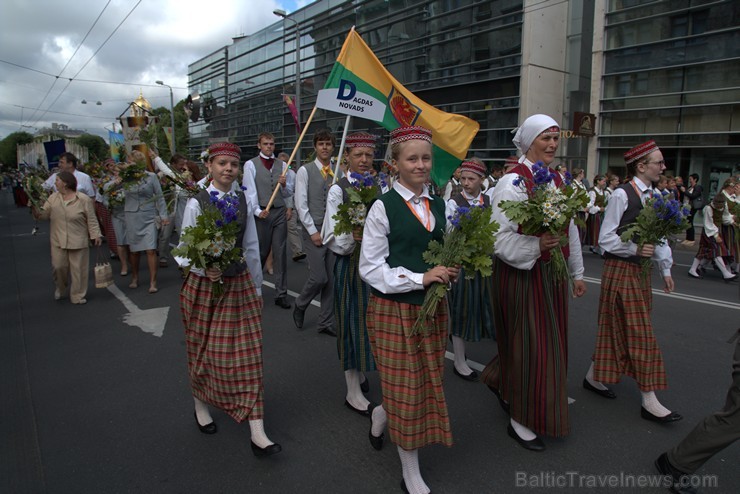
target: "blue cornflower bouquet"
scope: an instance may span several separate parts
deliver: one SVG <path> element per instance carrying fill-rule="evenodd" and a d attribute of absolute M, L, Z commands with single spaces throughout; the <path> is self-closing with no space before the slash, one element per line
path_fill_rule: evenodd
<path fill-rule="evenodd" d="M 353 172 L 349 175 L 356 180 L 346 192 L 349 200 L 339 205 L 337 212 L 333 217 L 336 221 L 334 232 L 335 235 L 339 235 L 352 233 L 356 240 L 361 239 L 367 213 L 371 202 L 380 195 L 382 188 L 386 187 L 386 175 L 380 172 L 377 177 L 368 172 L 361 174 Z"/>
<path fill-rule="evenodd" d="M 682 206 L 677 200 L 667 198 L 656 194 L 652 197 L 647 199 L 643 208 L 635 221 L 620 235 L 620 239 L 624 242 L 632 241 L 640 247 L 646 244 L 657 245 L 663 245 L 668 237 L 685 231 L 689 226 L 688 218 L 690 211 L 689 206 Z M 651 258 L 641 258 L 643 277 L 649 276 L 651 267 Z"/>
<path fill-rule="evenodd" d="M 566 178 L 560 187 L 555 186 L 554 180 L 555 174 L 546 166 L 539 161 L 532 166 L 533 178 L 532 184 L 527 177 L 520 176 L 512 182 L 514 186 L 522 187 L 529 197 L 524 201 L 500 201 L 499 206 L 512 222 L 519 224 L 524 235 L 538 236 L 548 232 L 561 236 L 560 247 L 551 250 L 551 258 L 554 274 L 556 280 L 563 280 L 569 277 L 567 265 L 561 248 L 568 242 L 567 236 L 563 235 L 567 230 L 572 219 L 578 220 L 576 213 L 583 210 L 589 202 L 588 193 L 583 189 L 572 184 L 570 175 L 566 173 Z"/>
<path fill-rule="evenodd" d="M 499 227 L 498 223 L 491 220 L 492 208 L 482 206 L 472 206 L 468 207 L 458 206 L 454 214 L 448 218 L 450 222 L 450 228 L 446 231 L 442 243 L 435 240 L 430 241 L 428 248 L 423 255 L 424 261 L 434 266 L 459 266 L 464 269 L 466 279 L 473 279 L 479 272 L 483 277 L 492 275 L 492 258 L 494 249 L 495 235 Z M 445 297 L 450 285 L 435 283 L 428 288 L 418 317 L 412 329 L 411 334 L 421 333 L 427 326 L 426 321 L 434 316 L 440 301 Z"/>
<path fill-rule="evenodd" d="M 242 248 L 236 242 L 240 227 L 238 220 L 239 214 L 239 200 L 234 194 L 226 194 L 219 200 L 217 191 L 210 191 L 210 203 L 205 206 L 196 220 L 196 225 L 184 228 L 180 237 L 180 245 L 172 250 L 173 255 L 190 259 L 190 266 L 204 270 L 213 267 L 217 268 L 223 271 L 232 263 L 241 261 L 243 257 Z M 214 283 L 213 290 L 215 300 L 223 296 L 223 280 Z"/>

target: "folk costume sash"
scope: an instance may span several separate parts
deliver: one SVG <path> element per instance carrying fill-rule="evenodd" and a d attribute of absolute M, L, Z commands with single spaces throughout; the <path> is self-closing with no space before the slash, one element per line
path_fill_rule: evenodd
<path fill-rule="evenodd" d="M 531 193 L 534 186 L 534 178 L 530 169 L 525 164 L 521 163 L 507 173 L 513 173 L 525 177 L 524 183 L 528 193 Z M 559 173 L 554 172 L 551 168 L 547 168 L 554 176 L 553 180 L 556 187 L 560 187 L 564 184 Z M 570 253 L 568 241 L 564 246 L 560 247 L 561 250 L 565 259 L 568 259 Z M 551 259 L 550 251 L 545 251 L 541 253 L 540 261 L 547 262 Z M 562 233 L 568 239 L 568 228 Z M 520 224 L 518 228 L 518 233 L 522 235 L 522 229 Z M 541 233 L 534 236 L 541 237 Z"/>

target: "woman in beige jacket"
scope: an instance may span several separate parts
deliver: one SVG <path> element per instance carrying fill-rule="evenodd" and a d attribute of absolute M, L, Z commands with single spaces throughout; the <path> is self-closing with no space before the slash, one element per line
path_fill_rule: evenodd
<path fill-rule="evenodd" d="M 85 194 L 76 192 L 77 181 L 73 174 L 66 172 L 59 172 L 55 183 L 57 191 L 51 194 L 40 211 L 33 207 L 33 214 L 37 219 L 50 220 L 51 257 L 55 290 L 55 299 L 58 300 L 66 296 L 70 276 L 69 295 L 70 301 L 74 304 L 85 304 L 89 271 L 89 242 L 93 241 L 97 247 L 102 241 L 100 228 L 95 214 L 93 200 Z"/>

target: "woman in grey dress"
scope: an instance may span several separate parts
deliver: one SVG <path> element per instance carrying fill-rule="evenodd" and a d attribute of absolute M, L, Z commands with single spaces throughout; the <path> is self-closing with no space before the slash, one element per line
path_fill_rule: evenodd
<path fill-rule="evenodd" d="M 131 255 L 130 259 L 131 263 L 132 278 L 129 288 L 136 288 L 138 283 L 139 254 L 144 250 L 146 254 L 150 277 L 149 293 L 157 293 L 157 258 L 158 228 L 162 225 L 167 225 L 169 221 L 164 199 L 159 181 L 155 174 L 147 171 L 145 176 L 136 183 L 126 185 L 126 194 L 124 207 L 126 227 L 126 239 Z M 131 153 L 132 159 L 137 161 L 145 159 L 142 153 L 135 151 Z"/>

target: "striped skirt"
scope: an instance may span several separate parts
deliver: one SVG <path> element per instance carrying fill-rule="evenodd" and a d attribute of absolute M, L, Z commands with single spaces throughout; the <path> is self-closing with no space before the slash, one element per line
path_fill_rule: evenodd
<path fill-rule="evenodd" d="M 578 212 L 577 217 L 580 221 L 576 222 L 577 229 L 579 234 L 580 244 L 584 246 L 587 238 L 587 213 L 583 212 Z M 589 217 L 592 215 L 588 215 Z"/>
<path fill-rule="evenodd" d="M 737 227 L 730 225 L 721 225 L 721 235 L 725 246 L 728 252 L 727 256 L 732 258 L 730 262 L 737 262 L 740 248 L 739 244 L 740 242 L 738 235 Z"/>
<path fill-rule="evenodd" d="M 589 245 L 595 248 L 599 246 L 598 241 L 600 231 L 602 216 L 600 213 L 595 214 L 590 214 L 587 220 L 586 224 L 587 228 L 586 239 L 586 245 Z"/>
<path fill-rule="evenodd" d="M 113 253 L 117 253 L 117 239 L 112 222 L 111 214 L 107 207 L 102 204 L 101 202 L 95 201 L 95 209 L 97 217 L 110 251 Z"/>
<path fill-rule="evenodd" d="M 224 278 L 224 295 L 217 305 L 213 302 L 212 282 L 207 278 L 190 272 L 180 292 L 181 313 L 185 331 L 189 375 L 193 397 L 223 410 L 238 422 L 263 418 L 263 382 L 261 304 L 250 274 L 246 272 L 237 276 Z"/>
<path fill-rule="evenodd" d="M 531 270 L 518 270 L 495 258 L 493 274 L 493 309 L 498 348 L 498 354 L 485 368 L 481 378 L 483 382 L 499 390 L 501 397 L 509 403 L 511 418 L 539 434 L 561 437 L 570 433 L 567 388 L 568 346 L 567 330 L 568 316 L 568 287 L 566 281 L 555 281 L 550 262 L 538 261 Z"/>
<path fill-rule="evenodd" d="M 631 376 L 637 383 L 640 390 L 644 392 L 667 388 L 666 375 L 662 355 L 655 337 L 650 317 L 652 306 L 652 291 L 649 277 L 645 278 L 641 273 L 642 268 L 640 264 L 608 258 L 605 262 L 602 274 L 598 316 L 598 332 L 594 356 L 594 380 L 606 383 L 618 383 L 623 375 Z"/>
<path fill-rule="evenodd" d="M 467 341 L 477 342 L 484 338 L 494 338 L 493 312 L 491 296 L 491 277 L 483 278 L 479 273 L 472 279 L 464 279 L 465 271 L 461 269 L 459 276 L 450 293 L 451 329 L 451 334 Z"/>
<path fill-rule="evenodd" d="M 334 268 L 334 310 L 338 331 L 337 346 L 338 354 L 343 370 L 355 369 L 363 372 L 376 370 L 375 362 L 373 357 L 366 324 L 366 313 L 370 289 L 366 283 L 361 280 L 358 270 L 360 249 L 358 244 L 351 255 L 343 256 L 337 256 Z"/>
<path fill-rule="evenodd" d="M 427 329 L 429 333 L 423 338 L 419 335 L 409 335 L 421 306 L 395 302 L 371 294 L 367 312 L 367 324 L 374 355 L 380 377 L 383 396 L 383 405 L 388 417 L 388 426 L 391 441 L 405 450 L 413 450 L 427 445 L 439 443 L 448 446 L 453 444 L 448 412 L 443 389 L 443 377 L 447 335 L 448 310 L 446 300 L 441 302 L 436 316 Z"/>
<path fill-rule="evenodd" d="M 725 244 L 724 237 L 722 242 L 718 242 L 713 238 L 709 238 L 706 234 L 702 232 L 699 247 L 695 258 L 700 259 L 712 260 L 718 257 L 725 257 L 729 256 L 729 252 Z"/>

